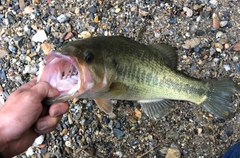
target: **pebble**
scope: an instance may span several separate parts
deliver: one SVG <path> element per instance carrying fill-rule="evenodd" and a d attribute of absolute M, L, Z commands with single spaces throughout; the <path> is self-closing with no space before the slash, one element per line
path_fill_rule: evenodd
<path fill-rule="evenodd" d="M 34 42 L 45 42 L 43 41 L 47 40 L 47 36 L 44 30 L 38 30 L 36 34 L 33 36 L 31 40 Z"/>
<path fill-rule="evenodd" d="M 187 7 L 183 7 L 183 11 L 186 12 L 186 17 L 191 17 L 193 15 L 193 11 L 189 8 Z"/>
<path fill-rule="evenodd" d="M 26 156 L 31 157 L 32 157 L 33 153 L 34 155 L 34 150 L 32 146 L 28 148 L 26 152 L 25 151 Z"/>
<path fill-rule="evenodd" d="M 212 17 L 213 19 L 213 28 L 215 29 L 219 29 L 220 25 L 220 22 L 216 14 L 214 13 Z"/>
<path fill-rule="evenodd" d="M 0 46 L 0 58 L 4 58 L 7 54 L 8 56 L 8 53 L 6 49 L 5 48 L 1 48 Z"/>
<path fill-rule="evenodd" d="M 166 138 L 173 139 L 173 140 L 177 140 L 179 136 L 179 133 L 174 131 L 168 131 L 166 134 Z"/>
<path fill-rule="evenodd" d="M 227 64 L 222 65 L 224 66 L 225 71 L 227 71 L 231 70 L 230 66 Z"/>
<path fill-rule="evenodd" d="M 228 22 L 229 21 L 221 21 L 220 23 L 220 27 L 224 27 L 227 26 Z"/>
<path fill-rule="evenodd" d="M 234 45 L 233 50 L 238 51 L 240 51 L 240 41 L 239 41 Z"/>
<path fill-rule="evenodd" d="M 45 135 L 39 135 L 41 136 L 37 137 L 33 143 L 33 146 L 37 146 L 43 143 L 44 139 L 45 139 Z"/>
<path fill-rule="evenodd" d="M 68 116 L 68 122 L 71 126 L 73 124 L 73 120 L 72 119 L 71 114 L 66 115 Z"/>
<path fill-rule="evenodd" d="M 26 65 L 24 71 L 23 72 L 24 76 L 26 74 L 34 74 L 35 75 L 38 70 L 38 68 L 34 65 Z"/>
<path fill-rule="evenodd" d="M 61 15 L 57 17 L 58 22 L 63 23 L 69 20 L 70 18 L 65 14 L 61 14 Z"/>
<path fill-rule="evenodd" d="M 167 151 L 167 153 L 165 157 L 166 158 L 180 158 L 181 157 L 181 153 L 180 153 L 179 149 L 175 148 L 169 148 Z"/>
<path fill-rule="evenodd" d="M 31 15 L 33 12 L 33 6 L 29 5 L 30 6 L 25 7 L 23 14 L 27 14 Z"/>
<path fill-rule="evenodd" d="M 191 38 L 193 39 L 186 40 L 182 46 L 184 49 L 188 49 L 193 48 L 198 45 L 200 44 L 200 39 L 198 38 Z"/>
<path fill-rule="evenodd" d="M 64 146 L 71 147 L 71 142 L 70 141 L 66 141 L 65 144 L 66 145 Z"/>
<path fill-rule="evenodd" d="M 80 33 L 80 35 L 83 39 L 91 37 L 91 35 L 88 31 L 84 31 Z"/>
<path fill-rule="evenodd" d="M 121 151 L 117 151 L 113 154 L 117 156 L 117 158 L 122 158 L 123 157 L 123 153 Z"/>
<path fill-rule="evenodd" d="M 8 48 L 9 50 L 9 51 L 15 54 L 16 52 L 17 54 L 17 47 L 11 45 L 10 44 Z"/>
<path fill-rule="evenodd" d="M 44 54 L 47 55 L 50 53 L 52 48 L 50 47 L 52 47 L 50 43 L 49 42 L 45 42 L 41 44 L 41 48 Z"/>
<path fill-rule="evenodd" d="M 229 49 L 230 47 L 229 43 L 225 43 L 224 47 L 225 49 Z"/>
<path fill-rule="evenodd" d="M 114 135 L 118 137 L 123 137 L 124 136 L 124 132 L 118 129 L 114 128 L 113 131 Z"/>

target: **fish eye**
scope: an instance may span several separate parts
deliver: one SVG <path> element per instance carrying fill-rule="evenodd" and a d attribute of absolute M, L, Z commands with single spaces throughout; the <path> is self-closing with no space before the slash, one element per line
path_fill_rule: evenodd
<path fill-rule="evenodd" d="M 84 54 L 84 59 L 86 62 L 90 62 L 94 59 L 94 55 L 90 52 L 89 51 L 85 51 Z"/>

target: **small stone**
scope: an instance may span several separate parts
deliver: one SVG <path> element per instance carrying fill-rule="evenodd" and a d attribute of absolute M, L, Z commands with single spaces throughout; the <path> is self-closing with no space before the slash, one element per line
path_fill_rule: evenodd
<path fill-rule="evenodd" d="M 68 129 L 66 128 L 65 128 L 61 131 L 60 135 L 62 136 L 67 134 L 68 133 Z"/>
<path fill-rule="evenodd" d="M 41 48 L 44 54 L 47 55 L 50 53 L 52 48 L 50 47 L 52 47 L 50 43 L 49 42 L 45 42 L 41 44 Z"/>
<path fill-rule="evenodd" d="M 69 20 L 70 19 L 67 15 L 63 14 L 61 14 L 61 15 L 57 17 L 57 21 L 61 23 L 63 23 Z"/>
<path fill-rule="evenodd" d="M 117 151 L 113 154 L 115 155 L 119 158 L 122 158 L 123 157 L 123 153 L 121 151 Z"/>
<path fill-rule="evenodd" d="M 47 36 L 44 30 L 38 30 L 36 34 L 32 37 L 32 41 L 35 42 L 45 42 L 43 41 L 47 40 Z"/>
<path fill-rule="evenodd" d="M 114 135 L 116 135 L 118 137 L 123 137 L 124 136 L 124 132 L 118 129 L 114 128 L 113 131 Z"/>
<path fill-rule="evenodd" d="M 31 15 L 33 11 L 33 6 L 30 5 L 26 7 L 25 8 L 23 12 L 23 14 L 27 14 Z"/>
<path fill-rule="evenodd" d="M 135 109 L 135 116 L 140 119 L 142 116 L 142 114 L 140 110 L 136 108 Z"/>
<path fill-rule="evenodd" d="M 73 122 L 71 114 L 68 114 L 68 122 L 71 126 L 73 123 Z"/>
<path fill-rule="evenodd" d="M 230 70 L 230 66 L 226 64 L 224 66 L 223 64 L 225 71 L 229 71 Z"/>
<path fill-rule="evenodd" d="M 72 32 L 69 32 L 65 35 L 64 40 L 67 40 L 75 36 L 74 35 Z"/>
<path fill-rule="evenodd" d="M 34 153 L 33 147 L 29 147 L 26 152 L 25 151 L 26 156 L 31 157 L 32 157 L 32 156 Z"/>
<path fill-rule="evenodd" d="M 8 53 L 6 49 L 4 48 L 0 48 L 0 58 L 2 58 L 6 56 L 7 54 L 8 56 Z"/>
<path fill-rule="evenodd" d="M 33 146 L 37 146 L 43 143 L 43 142 L 45 138 L 45 136 L 43 135 L 39 135 L 41 136 L 37 137 L 33 143 Z"/>
<path fill-rule="evenodd" d="M 24 0 L 19 0 L 19 6 L 22 11 L 23 11 L 25 7 L 25 3 Z"/>
<path fill-rule="evenodd" d="M 220 23 L 220 27 L 224 27 L 227 26 L 228 22 L 229 21 L 221 21 Z"/>
<path fill-rule="evenodd" d="M 238 51 L 240 51 L 240 41 L 238 41 L 233 48 L 233 50 Z"/>
<path fill-rule="evenodd" d="M 202 133 L 202 128 L 197 128 L 198 134 L 199 137 Z"/>
<path fill-rule="evenodd" d="M 193 6 L 193 10 L 197 10 L 201 8 L 201 6 L 197 4 L 194 4 Z"/>
<path fill-rule="evenodd" d="M 122 10 L 120 8 L 116 8 L 115 11 L 115 13 L 118 13 Z"/>
<path fill-rule="evenodd" d="M 215 29 L 219 29 L 220 25 L 220 22 L 216 14 L 214 13 L 212 17 L 213 17 L 213 28 Z"/>
<path fill-rule="evenodd" d="M 9 51 L 15 54 L 16 52 L 17 54 L 17 47 L 11 45 L 10 44 L 8 48 L 9 50 Z"/>
<path fill-rule="evenodd" d="M 218 4 L 217 0 L 211 0 L 209 1 L 211 8 L 215 9 L 216 8 Z"/>
<path fill-rule="evenodd" d="M 218 48 L 222 50 L 223 49 L 223 45 L 220 43 L 216 43 L 214 44 L 215 48 Z"/>
<path fill-rule="evenodd" d="M 99 17 L 96 15 L 94 18 L 94 22 L 97 23 L 99 22 Z"/>
<path fill-rule="evenodd" d="M 34 0 L 35 3 L 40 3 L 42 1 L 40 0 Z"/>
<path fill-rule="evenodd" d="M 225 43 L 224 47 L 225 49 L 229 49 L 230 47 L 229 43 Z"/>
<path fill-rule="evenodd" d="M 193 38 L 189 40 L 186 40 L 182 46 L 183 48 L 188 49 L 193 48 L 198 45 L 200 44 L 200 39 L 198 38 Z"/>
<path fill-rule="evenodd" d="M 191 17 L 193 15 L 193 11 L 187 7 L 183 7 L 183 11 L 186 12 L 186 17 Z"/>
<path fill-rule="evenodd" d="M 17 47 L 20 48 L 23 46 L 23 37 L 21 36 L 17 36 L 13 37 L 13 39 Z"/>
<path fill-rule="evenodd" d="M 70 141 L 66 141 L 65 144 L 67 147 L 71 147 L 71 142 Z"/>
<path fill-rule="evenodd" d="M 147 16 L 149 13 L 147 11 L 140 9 L 139 10 L 139 16 Z"/>
<path fill-rule="evenodd" d="M 81 32 L 80 36 L 85 39 L 86 38 L 92 37 L 91 36 L 91 35 L 88 31 L 84 31 L 82 32 Z"/>
<path fill-rule="evenodd" d="M 36 66 L 32 65 L 26 65 L 24 70 L 23 73 L 24 74 L 36 74 L 36 73 L 38 70 Z"/>
<path fill-rule="evenodd" d="M 239 59 L 238 56 L 234 56 L 233 58 L 233 62 L 238 62 Z"/>
<path fill-rule="evenodd" d="M 173 140 L 177 140 L 179 136 L 178 132 L 172 131 L 168 131 L 166 134 L 166 138 L 173 139 Z"/>
<path fill-rule="evenodd" d="M 166 158 L 180 158 L 181 157 L 181 153 L 180 153 L 179 149 L 175 148 L 169 148 L 165 157 Z"/>
<path fill-rule="evenodd" d="M 224 33 L 220 31 L 219 30 L 216 34 L 216 38 L 220 38 L 220 37 L 224 36 Z"/>

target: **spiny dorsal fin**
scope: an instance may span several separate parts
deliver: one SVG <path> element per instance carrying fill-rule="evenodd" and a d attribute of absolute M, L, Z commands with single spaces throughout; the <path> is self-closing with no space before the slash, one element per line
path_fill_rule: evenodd
<path fill-rule="evenodd" d="M 111 114 L 113 110 L 113 105 L 112 105 L 110 100 L 109 99 L 101 98 L 97 98 L 95 99 L 94 100 L 97 105 L 98 105 L 101 110 L 108 114 Z"/>
<path fill-rule="evenodd" d="M 166 44 L 156 44 L 152 45 L 149 45 L 153 48 L 156 49 L 156 53 L 159 53 L 162 57 L 166 64 L 171 68 L 172 68 L 176 69 L 177 65 L 178 57 L 178 55 L 174 48 Z"/>
<path fill-rule="evenodd" d="M 163 117 L 169 113 L 174 109 L 175 109 L 175 106 L 174 106 L 172 101 L 170 100 L 166 100 L 166 99 L 164 100 L 140 100 L 137 102 L 141 104 L 141 106 L 142 110 L 146 113 L 148 117 L 156 119 L 159 119 Z"/>

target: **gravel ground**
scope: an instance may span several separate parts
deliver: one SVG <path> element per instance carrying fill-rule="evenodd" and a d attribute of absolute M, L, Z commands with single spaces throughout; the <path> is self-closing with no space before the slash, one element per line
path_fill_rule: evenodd
<path fill-rule="evenodd" d="M 239 55 L 240 45 L 239 41 L 240 29 L 240 3 L 236 0 L 144 0 L 115 1 L 72 0 L 60 1 L 48 0 L 0 0 L 0 79 L 2 90 L 0 101 L 1 105 L 7 99 L 10 93 L 35 76 L 38 69 L 38 64 L 50 50 L 61 47 L 64 43 L 78 39 L 93 36 L 102 36 L 123 35 L 145 44 L 160 43 L 166 43 L 176 47 L 179 57 L 178 69 L 191 76 L 198 78 L 212 78 L 233 77 L 234 81 L 240 83 L 240 70 Z M 114 101 L 114 114 L 109 116 L 100 111 L 92 100 L 86 100 L 73 99 L 70 103 L 70 110 L 63 118 L 57 129 L 49 134 L 40 137 L 30 149 L 17 157 L 34 157 L 38 158 L 61 157 L 105 157 L 110 158 L 133 157 L 142 158 L 153 157 L 157 158 L 166 157 L 197 157 L 201 158 L 210 157 L 220 157 L 226 150 L 240 139 L 240 127 L 239 100 L 236 94 L 233 104 L 237 112 L 234 118 L 230 120 L 218 119 L 194 104 L 189 102 L 176 102 L 177 109 L 161 120 L 155 121 L 148 118 L 136 103 L 127 101 Z"/>

